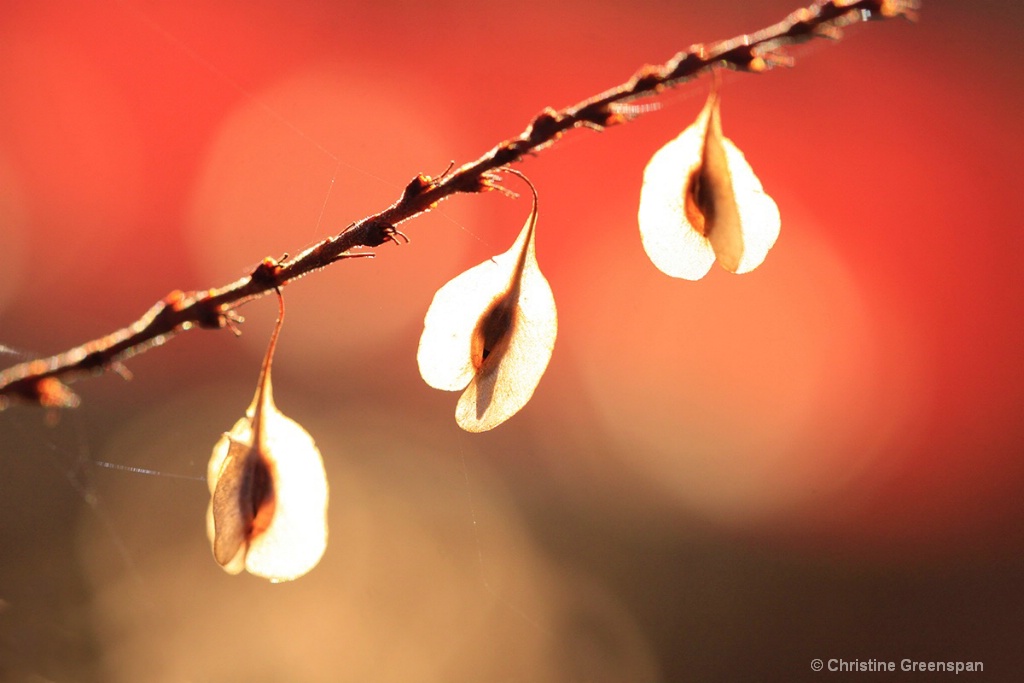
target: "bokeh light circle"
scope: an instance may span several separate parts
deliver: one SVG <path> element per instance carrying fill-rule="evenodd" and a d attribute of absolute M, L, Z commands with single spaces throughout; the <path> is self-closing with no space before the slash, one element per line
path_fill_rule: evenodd
<path fill-rule="evenodd" d="M 422 90 L 401 88 L 330 64 L 313 66 L 277 82 L 241 102 L 224 120 L 207 153 L 193 193 L 186 237 L 204 282 L 226 282 L 245 275 L 260 260 L 304 248 L 344 229 L 351 222 L 387 207 L 399 197 L 404 186 L 418 171 L 440 173 L 451 156 L 449 141 L 459 134 L 454 120 L 423 113 L 436 110 Z M 290 320 L 284 334 L 302 346 L 282 344 L 281 356 L 316 357 L 321 371 L 351 352 L 361 353 L 387 343 L 400 331 L 422 322 L 430 290 L 457 272 L 466 243 L 459 223 L 472 220 L 474 209 L 444 207 L 445 213 L 459 216 L 450 222 L 434 211 L 406 230 L 415 242 L 407 248 L 388 243 L 377 249 L 377 259 L 358 259 L 336 265 L 317 275 L 315 286 L 299 281 L 286 289 Z M 263 335 L 252 335 L 254 352 L 264 346 Z M 421 169 L 424 160 L 436 162 L 437 168 Z"/>
<path fill-rule="evenodd" d="M 589 281 L 583 302 L 594 329 L 608 330 L 579 348 L 579 358 L 591 398 L 624 463 L 649 479 L 653 489 L 701 515 L 729 524 L 754 525 L 843 488 L 869 464 L 901 419 L 878 420 L 880 413 L 895 409 L 891 402 L 878 400 L 881 366 L 877 320 L 870 316 L 861 288 L 836 251 L 819 237 L 820 227 L 792 219 L 782 241 L 757 272 L 737 277 L 718 268 L 697 284 L 667 278 L 652 267 Z M 614 244 L 594 245 L 583 268 L 598 273 Z"/>

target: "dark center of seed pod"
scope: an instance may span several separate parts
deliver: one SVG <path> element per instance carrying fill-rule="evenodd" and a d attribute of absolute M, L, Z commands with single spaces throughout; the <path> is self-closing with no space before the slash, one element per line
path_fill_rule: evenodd
<path fill-rule="evenodd" d="M 251 510 L 250 527 L 247 534 L 250 539 L 266 530 L 269 526 L 274 514 L 276 500 L 274 491 L 272 465 L 262 457 L 257 459 L 248 474 L 249 479 L 248 486 L 244 489 L 246 493 L 246 499 L 241 502 Z"/>
<path fill-rule="evenodd" d="M 707 227 L 714 221 L 714 203 L 710 188 L 711 184 L 704 177 L 704 164 L 701 164 L 690 176 L 684 191 L 684 209 L 686 218 L 696 231 L 703 235 L 707 235 Z"/>
<path fill-rule="evenodd" d="M 508 335 L 512 326 L 514 303 L 511 296 L 506 295 L 496 300 L 480 319 L 472 336 L 471 357 L 475 369 L 479 369 L 495 349 Z"/>

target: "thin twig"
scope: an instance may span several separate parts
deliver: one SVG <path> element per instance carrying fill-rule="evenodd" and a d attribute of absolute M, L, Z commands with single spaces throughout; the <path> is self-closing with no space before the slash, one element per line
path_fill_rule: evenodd
<path fill-rule="evenodd" d="M 500 188 L 499 169 L 552 145 L 569 129 L 584 127 L 599 130 L 630 121 L 648 111 L 648 107 L 623 106 L 637 99 L 653 96 L 718 66 L 754 73 L 793 63 L 781 48 L 820 37 L 838 38 L 844 26 L 864 21 L 896 17 L 916 18 L 919 0 L 820 0 L 808 8 L 799 9 L 780 22 L 758 32 L 707 45 L 697 44 L 662 65 L 642 67 L 628 82 L 562 110 L 543 109 L 519 136 L 504 141 L 479 158 L 435 179 L 420 174 L 409 183 L 397 201 L 383 211 L 367 217 L 284 262 L 266 258 L 251 274 L 221 288 L 199 291 L 173 291 L 130 326 L 51 357 L 24 362 L 0 372 L 0 410 L 14 397 L 47 407 L 76 407 L 80 400 L 65 384 L 81 377 L 123 367 L 121 363 L 132 356 L 162 344 L 180 333 L 193 328 L 216 329 L 233 326 L 233 310 L 293 280 L 345 258 L 374 255 L 366 251 L 352 252 L 357 247 L 373 248 L 404 235 L 395 226 L 435 207 L 438 202 L 456 193 L 476 193 Z"/>

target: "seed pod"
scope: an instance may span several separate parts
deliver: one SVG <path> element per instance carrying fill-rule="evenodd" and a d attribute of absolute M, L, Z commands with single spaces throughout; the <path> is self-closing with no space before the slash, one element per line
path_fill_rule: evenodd
<path fill-rule="evenodd" d="M 460 427 L 471 432 L 487 431 L 499 425 L 523 408 L 532 396 L 549 362 L 557 334 L 557 314 L 550 286 L 538 267 L 535 251 L 535 229 L 537 218 L 537 194 L 531 183 L 534 204 L 518 238 L 509 250 L 463 272 L 438 290 L 426 314 L 417 356 L 421 376 L 431 387 L 452 391 L 465 389 L 457 405 L 456 420 Z"/>
<path fill-rule="evenodd" d="M 765 192 L 742 152 L 722 133 L 717 90 L 712 92 L 694 124 L 654 154 L 645 169 L 638 213 L 638 219 L 643 245 L 650 259 L 660 270 L 674 277 L 697 280 L 706 275 L 715 259 L 729 272 L 746 273 L 761 264 L 779 235 L 780 219 L 777 205 Z"/>
<path fill-rule="evenodd" d="M 321 456 L 312 438 L 305 429 L 277 409 L 272 398 L 271 365 L 284 313 L 282 298 L 279 316 L 266 353 L 255 396 L 245 415 L 215 445 L 208 467 L 207 478 L 211 494 L 207 518 L 207 529 L 215 559 L 228 573 L 237 574 L 244 570 L 275 582 L 289 581 L 307 573 L 318 563 L 326 548 L 328 487 Z"/>

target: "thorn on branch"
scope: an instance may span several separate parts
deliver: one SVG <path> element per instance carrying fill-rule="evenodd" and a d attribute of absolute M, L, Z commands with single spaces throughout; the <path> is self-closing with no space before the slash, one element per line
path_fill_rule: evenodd
<path fill-rule="evenodd" d="M 236 337 L 243 335 L 239 326 L 244 323 L 245 318 L 233 309 L 227 309 L 222 312 L 222 317 L 224 321 L 224 326 Z"/>
<path fill-rule="evenodd" d="M 133 378 L 133 373 L 123 363 L 116 361 L 110 362 L 110 369 L 124 380 L 130 382 Z"/>
<path fill-rule="evenodd" d="M 837 41 L 841 39 L 843 35 L 842 27 L 834 24 L 824 24 L 814 28 L 814 35 L 816 36 L 825 38 L 829 40 Z"/>
<path fill-rule="evenodd" d="M 781 48 L 773 47 L 766 47 L 763 49 L 757 49 L 752 52 L 754 58 L 747 64 L 747 70 L 753 73 L 761 73 L 776 67 L 792 67 L 795 63 L 795 59 Z M 836 29 L 840 34 L 842 30 Z"/>
<path fill-rule="evenodd" d="M 438 181 L 442 181 L 447 178 L 455 166 L 455 160 L 450 160 L 450 161 L 444 172 L 438 176 Z"/>
<path fill-rule="evenodd" d="M 359 258 L 375 258 L 375 253 L 369 251 L 365 252 L 353 252 L 347 251 L 331 257 L 330 261 L 327 263 L 333 263 L 341 260 Z M 386 241 L 391 238 L 386 238 L 385 241 Z"/>

